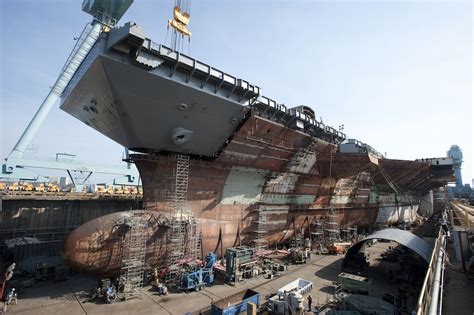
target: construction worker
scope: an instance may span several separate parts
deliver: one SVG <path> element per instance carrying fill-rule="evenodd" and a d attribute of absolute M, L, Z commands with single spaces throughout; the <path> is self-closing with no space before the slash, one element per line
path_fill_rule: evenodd
<path fill-rule="evenodd" d="M 158 294 L 161 295 L 167 295 L 168 293 L 168 289 L 164 284 L 160 283 L 158 283 L 157 288 Z"/>
<path fill-rule="evenodd" d="M 16 305 L 17 303 L 17 294 L 14 287 L 6 294 L 5 303 L 8 305 L 12 304 L 12 303 L 14 300 Z"/>
<path fill-rule="evenodd" d="M 311 313 L 312 309 L 312 297 L 310 294 L 307 298 L 308 302 L 308 309 Z"/>
<path fill-rule="evenodd" d="M 111 303 L 116 300 L 116 294 L 115 287 L 113 284 L 109 284 L 104 290 L 103 296 L 106 303 L 110 304 Z"/>

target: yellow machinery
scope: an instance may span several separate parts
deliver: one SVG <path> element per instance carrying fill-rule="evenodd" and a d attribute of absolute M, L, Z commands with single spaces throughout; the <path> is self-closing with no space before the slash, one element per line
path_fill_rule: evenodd
<path fill-rule="evenodd" d="M 27 182 L 26 182 L 22 184 L 21 189 L 23 191 L 33 191 L 33 187 L 34 188 L 32 184 Z"/>
<path fill-rule="evenodd" d="M 7 189 L 10 191 L 19 191 L 20 189 L 19 183 L 17 182 L 12 183 L 11 185 L 9 185 Z"/>
<path fill-rule="evenodd" d="M 57 185 L 49 183 L 47 187 L 47 191 L 50 192 L 59 192 L 59 187 Z"/>
<path fill-rule="evenodd" d="M 114 188 L 114 193 L 117 194 L 124 194 L 124 190 L 122 186 L 119 186 Z"/>
<path fill-rule="evenodd" d="M 99 186 L 98 184 L 96 192 L 100 194 L 103 193 L 107 192 L 106 191 L 106 190 L 105 186 Z"/>
<path fill-rule="evenodd" d="M 134 195 L 138 194 L 138 189 L 134 186 L 129 186 L 127 190 L 128 190 L 128 193 Z"/>
<path fill-rule="evenodd" d="M 112 194 L 110 195 L 114 194 L 114 190 L 113 186 L 108 186 L 106 190 L 107 195 L 108 194 Z"/>
<path fill-rule="evenodd" d="M 7 184 L 3 182 L 0 182 L 0 191 L 2 191 L 6 189 L 7 188 Z"/>
<path fill-rule="evenodd" d="M 45 190 L 45 185 L 42 183 L 40 184 L 39 185 L 35 187 L 35 191 L 39 192 L 43 192 L 44 194 Z"/>

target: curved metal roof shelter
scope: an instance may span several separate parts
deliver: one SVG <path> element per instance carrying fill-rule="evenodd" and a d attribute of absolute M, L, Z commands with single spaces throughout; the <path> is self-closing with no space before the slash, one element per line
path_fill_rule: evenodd
<path fill-rule="evenodd" d="M 345 259 L 348 257 L 355 255 L 359 251 L 366 241 L 373 239 L 382 239 L 396 242 L 410 249 L 416 253 L 424 259 L 428 263 L 430 262 L 432 249 L 423 239 L 409 232 L 403 230 L 392 228 L 387 229 L 379 230 L 361 240 L 348 249 Z"/>

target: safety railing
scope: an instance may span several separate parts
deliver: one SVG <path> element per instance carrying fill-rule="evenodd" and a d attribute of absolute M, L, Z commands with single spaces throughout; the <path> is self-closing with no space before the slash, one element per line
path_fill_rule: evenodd
<path fill-rule="evenodd" d="M 445 235 L 443 229 L 440 229 L 437 237 L 428 268 L 418 300 L 416 309 L 417 315 L 432 314 L 431 310 L 439 310 L 438 304 L 441 304 L 441 300 L 434 296 L 442 296 L 439 292 L 435 286 L 438 286 L 443 283 L 442 279 L 443 275 L 442 271 L 440 279 L 436 279 L 436 272 L 438 268 L 439 268 L 444 269 L 442 265 L 438 267 L 438 263 L 444 264 L 444 260 L 443 256 L 439 262 L 440 254 L 442 257 L 444 251 L 445 241 Z M 435 303 L 438 305 L 431 305 Z M 439 312 L 434 313 L 438 314 Z"/>

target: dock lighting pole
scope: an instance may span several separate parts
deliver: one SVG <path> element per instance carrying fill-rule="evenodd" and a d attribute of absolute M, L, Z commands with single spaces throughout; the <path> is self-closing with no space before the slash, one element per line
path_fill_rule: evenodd
<path fill-rule="evenodd" d="M 86 26 L 82 35 L 78 41 L 55 83 L 36 113 L 11 152 L 7 159 L 7 172 L 13 172 L 16 165 L 8 165 L 8 158 L 21 158 L 27 147 L 54 105 L 60 97 L 81 64 L 93 47 L 100 35 L 102 31 L 106 31 L 110 28 L 115 26 L 116 22 L 121 18 L 133 2 L 133 0 L 84 0 L 82 6 L 83 11 L 93 16 L 92 27 L 89 31 Z"/>

